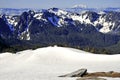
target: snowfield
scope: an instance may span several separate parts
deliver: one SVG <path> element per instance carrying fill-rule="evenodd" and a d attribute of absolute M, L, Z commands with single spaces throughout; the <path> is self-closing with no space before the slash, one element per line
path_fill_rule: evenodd
<path fill-rule="evenodd" d="M 79 50 L 70 48 L 56 47 L 48 47 L 44 48 L 40 48 L 35 50 L 24 50 L 26 51 L 19 52 L 16 54 L 8 53 L 4 53 L 0 54 L 0 80 L 76 80 L 76 78 L 61 78 L 57 76 L 63 75 L 67 73 L 70 73 L 77 70 L 81 68 L 87 68 L 88 70 L 88 72 L 92 72 L 101 71 L 99 72 L 106 71 L 115 71 L 120 72 L 120 55 L 101 55 L 93 54 Z M 108 80 L 120 80 L 120 78 L 105 78 Z"/>

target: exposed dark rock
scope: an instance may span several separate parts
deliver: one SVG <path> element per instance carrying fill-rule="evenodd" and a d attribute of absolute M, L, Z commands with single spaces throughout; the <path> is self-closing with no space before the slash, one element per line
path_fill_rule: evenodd
<path fill-rule="evenodd" d="M 11 25 L 9 25 L 5 17 L 5 15 L 3 15 L 1 19 L 0 17 L 0 35 L 1 37 L 7 39 L 11 34 L 12 36 L 12 32 L 10 28 Z"/>

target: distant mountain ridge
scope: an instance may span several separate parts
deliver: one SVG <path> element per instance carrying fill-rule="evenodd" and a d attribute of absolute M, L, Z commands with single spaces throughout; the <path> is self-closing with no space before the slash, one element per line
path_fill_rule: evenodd
<path fill-rule="evenodd" d="M 30 44 L 39 45 L 66 45 L 72 47 L 80 46 L 81 47 L 95 47 L 95 48 L 112 46 L 113 45 L 117 44 L 120 40 L 120 12 L 118 11 L 107 11 L 109 12 L 103 11 L 103 13 L 100 13 L 93 10 L 87 10 L 87 11 L 83 9 L 82 12 L 76 12 L 64 9 L 55 8 L 51 8 L 49 9 L 42 9 L 38 11 L 29 10 L 29 11 L 21 12 L 21 14 L 7 15 L 9 14 L 1 14 L 0 17 L 0 34 L 1 38 L 5 40 L 9 45 L 18 45 L 16 44 L 25 45 L 32 45 Z"/>
<path fill-rule="evenodd" d="M 80 13 L 82 11 L 88 11 L 101 12 L 108 12 L 113 11 L 120 12 L 120 8 L 118 7 L 114 8 L 110 7 L 104 8 L 89 8 L 85 6 L 87 5 L 76 5 L 71 8 L 63 8 L 63 10 L 64 10 L 72 12 Z M 33 10 L 37 11 L 35 12 L 39 12 L 43 9 L 38 9 L 24 8 L 17 9 L 15 8 L 0 8 L 0 14 L 4 14 L 8 15 L 6 14 L 10 15 L 11 14 L 12 15 L 19 14 L 19 15 L 26 11 Z"/>

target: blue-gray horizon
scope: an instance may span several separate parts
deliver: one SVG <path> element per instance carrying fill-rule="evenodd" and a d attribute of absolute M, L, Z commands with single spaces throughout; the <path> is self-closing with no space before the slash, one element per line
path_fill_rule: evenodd
<path fill-rule="evenodd" d="M 16 0 L 18 1 L 14 0 L 0 0 L 0 8 L 30 8 L 37 9 L 41 8 L 42 9 L 46 9 L 54 7 L 61 8 L 70 8 L 78 5 L 80 7 L 96 8 L 104 8 L 111 7 L 115 8 L 116 7 L 120 7 L 120 0 L 79 0 L 75 1 L 73 0 L 67 1 L 63 0 L 57 1 L 59 0 L 46 0 L 40 1 L 36 0 L 32 1 L 34 0 Z"/>

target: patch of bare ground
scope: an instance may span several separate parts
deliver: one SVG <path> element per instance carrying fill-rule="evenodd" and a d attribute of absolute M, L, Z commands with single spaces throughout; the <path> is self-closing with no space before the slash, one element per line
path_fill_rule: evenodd
<path fill-rule="evenodd" d="M 107 80 L 103 78 L 91 77 L 82 77 L 77 79 L 78 80 Z"/>
<path fill-rule="evenodd" d="M 109 72 L 97 72 L 91 73 L 87 73 L 84 75 L 82 76 L 85 77 L 114 77 L 112 78 L 120 77 L 120 73 L 118 72 L 111 71 Z"/>

